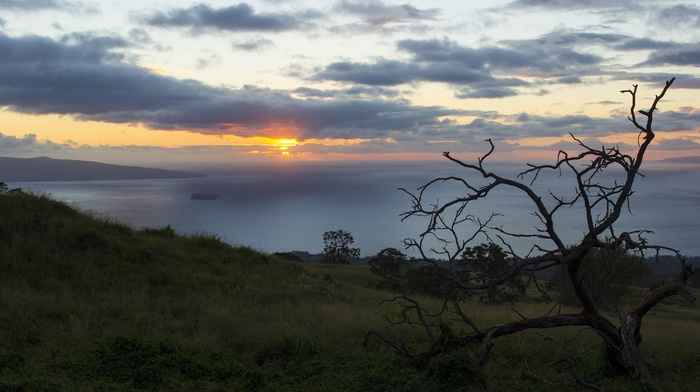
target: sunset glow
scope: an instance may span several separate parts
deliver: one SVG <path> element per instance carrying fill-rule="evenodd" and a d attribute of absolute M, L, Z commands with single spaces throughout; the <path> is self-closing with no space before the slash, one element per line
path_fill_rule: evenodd
<path fill-rule="evenodd" d="M 572 144 L 570 134 L 590 142 L 635 146 L 637 134 L 629 122 L 630 96 L 619 92 L 638 84 L 638 109 L 647 107 L 664 81 L 674 75 L 678 79 L 655 117 L 659 137 L 650 157 L 700 156 L 700 111 L 697 100 L 700 32 L 695 28 L 700 6 L 675 0 L 653 7 L 630 8 L 610 3 L 499 1 L 487 3 L 419 0 L 404 6 L 371 0 L 323 3 L 250 1 L 243 9 L 231 4 L 195 5 L 188 0 L 174 0 L 162 9 L 147 9 L 134 0 L 87 10 L 46 2 L 11 8 L 13 15 L 3 26 L 2 47 L 28 54 L 26 58 L 0 57 L 0 69 L 7 77 L 3 82 L 0 140 L 1 154 L 24 156 L 100 157 L 108 161 L 168 159 L 242 160 L 279 156 L 301 160 L 381 159 L 432 156 L 439 160 L 443 150 L 477 156 L 484 153 L 483 140 L 492 139 L 498 148 L 493 158 L 552 153 Z M 688 10 L 671 23 L 661 17 L 678 9 Z M 245 24 L 228 23 L 225 15 L 244 18 Z M 53 18 L 51 23 L 33 23 L 37 15 Z M 377 13 L 391 15 L 379 23 L 374 18 Z M 621 16 L 614 25 L 609 23 L 609 16 Z M 272 29 L 264 20 L 282 27 Z"/>
<path fill-rule="evenodd" d="M 691 390 L 700 378 L 700 345 L 699 312 L 666 297 L 696 301 L 700 245 L 700 0 L 0 0 L 0 253 L 3 313 L 0 368 L 1 390 L 219 390 L 312 391 Z M 641 333 L 652 342 L 649 358 L 642 358 Z M 539 346 L 550 339 L 553 351 Z M 493 346 L 500 336 L 507 346 Z"/>

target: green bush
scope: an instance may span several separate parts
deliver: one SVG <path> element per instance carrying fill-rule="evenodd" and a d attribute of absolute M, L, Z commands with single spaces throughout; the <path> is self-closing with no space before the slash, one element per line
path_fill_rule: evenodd
<path fill-rule="evenodd" d="M 623 247 L 612 250 L 595 249 L 586 256 L 581 264 L 580 271 L 584 281 L 590 290 L 596 303 L 604 309 L 612 309 L 620 307 L 623 303 L 625 297 L 631 293 L 635 284 L 639 284 L 650 271 L 650 267 L 640 255 L 627 252 Z M 554 297 L 562 301 L 565 305 L 577 306 L 579 303 L 568 275 L 567 266 L 561 266 L 547 283 L 545 287 L 554 293 Z"/>
<path fill-rule="evenodd" d="M 139 389 L 152 389 L 163 385 L 167 382 L 207 381 L 225 381 L 239 376 L 244 373 L 240 365 L 231 361 L 223 361 L 215 356 L 209 356 L 186 349 L 179 345 L 168 341 L 158 342 L 147 342 L 135 337 L 117 337 L 100 344 L 95 351 L 97 374 L 101 377 L 122 384 L 127 384 Z"/>
<path fill-rule="evenodd" d="M 0 350 L 0 375 L 3 375 L 4 373 L 17 371 L 23 367 L 27 363 L 23 356 L 15 352 L 6 350 Z"/>
<path fill-rule="evenodd" d="M 473 284 L 486 285 L 490 284 L 494 277 L 498 276 L 512 267 L 511 262 L 508 258 L 504 250 L 498 245 L 491 243 L 466 248 L 459 262 L 460 269 L 465 272 L 466 277 L 470 279 Z M 525 292 L 526 286 L 520 273 L 519 273 L 501 283 L 480 292 L 479 301 L 488 304 L 492 304 L 513 303 L 522 298 Z"/>

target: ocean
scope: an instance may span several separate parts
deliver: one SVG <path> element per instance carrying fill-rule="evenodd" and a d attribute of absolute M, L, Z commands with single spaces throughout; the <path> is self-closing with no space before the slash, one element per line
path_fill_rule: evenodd
<path fill-rule="evenodd" d="M 454 164 L 429 162 L 377 163 L 318 163 L 223 167 L 204 170 L 208 177 L 183 179 L 9 183 L 10 187 L 44 193 L 82 209 L 115 219 L 137 228 L 169 225 L 182 234 L 212 233 L 231 245 L 246 245 L 265 252 L 290 251 L 294 250 L 320 253 L 324 246 L 322 236 L 325 231 L 342 229 L 351 232 L 355 241 L 352 247 L 360 247 L 362 256 L 372 256 L 387 246 L 402 249 L 404 238 L 416 238 L 425 228 L 427 220 L 416 218 L 401 221 L 401 214 L 412 207 L 410 197 L 398 188 L 415 189 L 434 178 L 451 175 L 462 176 L 466 173 Z M 630 204 L 631 213 L 627 212 L 619 219 L 618 231 L 638 229 L 653 230 L 647 237 L 650 242 L 678 249 L 687 255 L 700 255 L 700 170 L 667 165 L 658 165 L 644 171 L 645 177 L 639 177 Z M 532 231 L 537 222 L 527 201 L 521 194 L 512 191 L 495 193 L 466 212 L 484 220 L 493 212 L 501 213 L 496 222 L 506 229 L 522 232 Z M 586 225 L 580 214 L 573 208 L 559 211 L 558 226 L 566 243 L 572 243 L 579 239 Z M 567 181 L 565 172 L 563 177 L 544 176 L 538 180 L 540 193 L 546 198 L 550 188 L 556 194 L 570 190 L 573 184 Z M 430 196 L 429 200 L 443 202 L 463 192 L 453 187 L 447 187 Z M 196 192 L 218 195 L 218 200 L 193 200 L 189 197 Z M 494 172 L 516 172 L 512 165 L 492 165 Z M 513 241 L 518 250 L 527 251 L 531 245 L 525 241 Z"/>

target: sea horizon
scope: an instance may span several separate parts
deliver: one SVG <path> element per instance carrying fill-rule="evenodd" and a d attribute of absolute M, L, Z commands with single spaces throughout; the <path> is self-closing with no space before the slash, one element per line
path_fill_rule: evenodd
<path fill-rule="evenodd" d="M 436 177 L 467 174 L 451 162 L 376 162 L 372 163 L 328 163 L 273 165 L 247 165 L 239 167 L 212 167 L 205 170 L 206 177 L 192 178 L 145 180 L 69 181 L 13 182 L 8 186 L 46 194 L 69 204 L 124 223 L 136 228 L 170 226 L 181 234 L 211 234 L 232 245 L 246 245 L 265 252 L 303 251 L 315 254 L 323 252 L 322 234 L 326 231 L 343 229 L 350 232 L 356 241 L 351 246 L 360 248 L 362 257 L 372 256 L 388 246 L 404 251 L 403 239 L 418 237 L 428 223 L 423 219 L 401 220 L 401 214 L 411 208 L 411 199 L 401 188 L 412 191 Z M 697 171 L 684 166 L 655 164 L 636 180 L 635 192 L 630 199 L 631 212 L 619 219 L 617 232 L 628 230 L 649 230 L 655 232 L 647 235 L 650 242 L 674 248 L 689 256 L 700 256 L 700 245 L 695 238 L 700 226 L 700 188 Z M 485 217 L 492 212 L 503 213 L 502 224 L 506 226 L 526 227 L 531 216 L 526 199 L 516 193 L 493 194 L 469 212 Z M 569 226 L 563 225 L 559 228 L 567 241 L 573 244 L 584 230 L 572 210 Z M 565 172 L 563 178 L 539 179 L 541 194 L 548 189 L 564 189 L 567 185 Z M 488 166 L 495 172 L 517 173 L 524 165 L 496 163 Z M 214 200 L 191 200 L 194 192 L 219 196 Z M 436 201 L 445 202 L 451 194 L 436 195 Z M 528 245 L 524 243 L 517 246 L 524 252 Z"/>

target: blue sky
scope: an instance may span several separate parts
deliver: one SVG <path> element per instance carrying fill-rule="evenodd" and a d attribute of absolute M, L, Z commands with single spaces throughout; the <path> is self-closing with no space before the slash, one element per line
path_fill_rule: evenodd
<path fill-rule="evenodd" d="M 432 1 L 395 2 L 370 0 L 354 1 L 142 1 L 0 0 L 0 156 L 53 156 L 57 157 L 138 163 L 312 160 L 440 159 L 440 151 L 478 155 L 486 150 L 484 139 L 493 138 L 501 159 L 537 159 L 554 156 L 557 149 L 573 147 L 569 132 L 585 140 L 633 148 L 637 134 L 626 119 L 630 98 L 618 92 L 639 83 L 640 108 L 648 105 L 667 79 L 678 78 L 656 117 L 658 137 L 651 159 L 700 155 L 700 111 L 697 98 L 700 87 L 700 4 L 696 1 L 669 1 L 527 0 L 482 2 Z"/>

